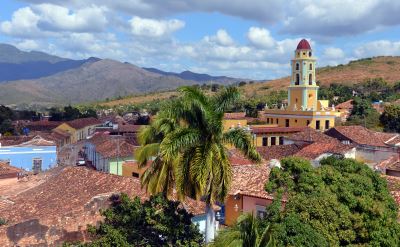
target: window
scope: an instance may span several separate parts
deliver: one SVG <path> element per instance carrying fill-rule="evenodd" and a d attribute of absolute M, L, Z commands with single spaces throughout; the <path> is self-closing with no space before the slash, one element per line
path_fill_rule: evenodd
<path fill-rule="evenodd" d="M 309 74 L 309 85 L 312 85 L 312 74 Z"/>
<path fill-rule="evenodd" d="M 276 144 L 276 137 L 271 137 L 271 146 L 277 145 Z"/>
<path fill-rule="evenodd" d="M 316 123 L 316 129 L 319 130 L 320 128 L 320 120 L 317 120 Z"/>
<path fill-rule="evenodd" d="M 325 122 L 325 129 L 329 129 L 330 122 L 331 121 L 327 120 Z"/>
<path fill-rule="evenodd" d="M 268 137 L 263 137 L 262 140 L 262 146 L 268 146 Z"/>
<path fill-rule="evenodd" d="M 37 174 L 42 171 L 42 159 L 40 158 L 34 158 L 33 161 L 32 170 L 34 174 Z"/>
<path fill-rule="evenodd" d="M 139 174 L 135 172 L 132 172 L 132 177 L 139 178 Z"/>
<path fill-rule="evenodd" d="M 267 118 L 267 124 L 269 124 L 269 118 Z"/>
<path fill-rule="evenodd" d="M 312 52 L 310 51 L 309 53 L 309 57 L 311 57 L 312 56 Z"/>
<path fill-rule="evenodd" d="M 264 218 L 266 215 L 266 207 L 261 205 L 256 205 L 256 216 L 259 218 Z"/>
<path fill-rule="evenodd" d="M 307 120 L 306 125 L 309 126 L 310 122 L 310 120 Z"/>
<path fill-rule="evenodd" d="M 306 54 L 306 52 L 303 52 L 303 56 L 307 55 Z"/>
<path fill-rule="evenodd" d="M 312 63 L 310 63 L 309 66 L 309 70 L 312 70 Z"/>
<path fill-rule="evenodd" d="M 299 70 L 299 63 L 296 63 L 296 70 Z"/>
<path fill-rule="evenodd" d="M 297 56 L 300 56 L 300 52 L 297 52 Z"/>
<path fill-rule="evenodd" d="M 276 124 L 278 124 L 279 123 L 279 119 L 277 118 L 276 120 Z"/>
<path fill-rule="evenodd" d="M 300 77 L 300 75 L 298 74 L 296 74 L 296 78 L 295 85 L 299 85 Z"/>
<path fill-rule="evenodd" d="M 284 143 L 284 139 L 281 135 L 281 137 L 279 137 L 279 145 L 283 145 Z"/>
<path fill-rule="evenodd" d="M 289 119 L 285 119 L 285 127 L 289 127 Z"/>

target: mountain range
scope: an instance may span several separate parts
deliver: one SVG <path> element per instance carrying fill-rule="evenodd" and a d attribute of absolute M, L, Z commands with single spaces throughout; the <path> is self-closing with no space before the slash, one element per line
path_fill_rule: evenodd
<path fill-rule="evenodd" d="M 216 83 L 226 85 L 236 83 L 244 79 L 233 78 L 224 76 L 213 76 L 186 71 L 181 73 L 167 72 L 154 68 L 142 68 L 126 62 L 121 62 L 109 59 L 91 58 L 80 60 L 74 60 L 50 55 L 43 52 L 32 51 L 28 52 L 22 51 L 11 45 L 5 44 L 0 44 L 0 104 L 15 105 L 27 104 L 42 105 L 65 104 L 91 102 L 128 95 L 175 89 L 183 85 L 188 85 Z"/>

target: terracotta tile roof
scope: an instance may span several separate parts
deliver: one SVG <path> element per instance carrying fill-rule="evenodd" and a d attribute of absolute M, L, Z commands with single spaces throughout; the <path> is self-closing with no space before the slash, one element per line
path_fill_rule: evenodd
<path fill-rule="evenodd" d="M 100 172 L 90 169 L 82 167 L 67 167 L 50 176 L 43 182 L 23 192 L 8 198 L 12 203 L 7 207 L 0 210 L 0 217 L 5 219 L 9 222 L 6 226 L 0 227 L 0 245 L 7 247 L 9 242 L 18 242 L 18 245 L 30 246 L 37 241 L 43 245 L 43 241 L 45 241 L 45 246 L 57 246 L 66 240 L 71 241 L 83 240 L 82 232 L 88 224 L 94 225 L 103 218 L 99 214 L 100 210 L 109 207 L 109 198 L 112 194 L 121 193 L 125 193 L 132 197 L 138 196 L 142 200 L 148 199 L 148 195 L 141 188 L 139 179 L 119 176 Z M 205 213 L 205 203 L 187 199 L 181 204 L 189 211 L 196 215 Z M 21 235 L 18 235 L 18 228 L 23 231 Z M 11 231 L 14 233 L 6 234 Z M 8 241 L 4 242 L 5 237 Z M 26 232 L 29 227 L 29 233 Z"/>
<path fill-rule="evenodd" d="M 249 165 L 254 164 L 256 163 L 246 158 L 239 150 L 235 149 L 231 149 L 227 152 L 229 152 L 229 158 L 231 165 Z"/>
<path fill-rule="evenodd" d="M 23 172 L 23 170 L 16 167 L 12 166 L 7 163 L 3 162 L 0 161 L 0 178 L 3 178 L 11 176 L 16 177 L 16 174 L 20 172 Z"/>
<path fill-rule="evenodd" d="M 5 147 L 6 146 L 51 146 L 55 145 L 55 142 L 50 138 L 44 138 L 40 135 L 37 135 L 33 136 L 19 136 L 5 137 L 1 137 L 0 140 L 1 146 Z"/>
<path fill-rule="evenodd" d="M 309 142 L 322 141 L 330 141 L 335 139 L 333 138 L 328 136 L 321 132 L 309 127 L 306 127 L 301 131 L 293 134 L 286 138 L 295 141 Z"/>
<path fill-rule="evenodd" d="M 101 124 L 101 122 L 97 119 L 92 117 L 90 118 L 83 118 L 77 119 L 70 121 L 67 122 L 68 125 L 75 129 L 81 129 L 88 126 L 97 125 Z"/>
<path fill-rule="evenodd" d="M 387 169 L 396 171 L 400 171 L 400 164 L 399 155 L 394 155 L 390 157 L 389 158 L 382 161 L 376 165 L 375 164 L 374 169 L 383 172 L 381 173 L 385 173 L 386 168 Z"/>
<path fill-rule="evenodd" d="M 45 120 L 41 120 L 39 121 L 32 121 L 24 124 L 24 126 L 31 130 L 41 131 L 46 130 L 50 130 L 55 128 L 64 122 L 58 121 L 51 121 Z"/>
<path fill-rule="evenodd" d="M 243 119 L 245 118 L 246 114 L 245 112 L 234 112 L 232 113 L 224 113 L 224 119 Z"/>
<path fill-rule="evenodd" d="M 352 105 L 353 100 L 351 98 L 350 100 L 343 102 L 335 106 L 336 109 L 345 109 L 349 110 L 353 109 L 353 103 Z"/>
<path fill-rule="evenodd" d="M 267 127 L 251 126 L 250 128 L 252 133 L 256 134 L 267 133 L 294 133 L 303 131 L 306 128 L 302 127 Z"/>
<path fill-rule="evenodd" d="M 233 177 L 231 187 L 229 191 L 229 195 L 234 195 L 238 194 L 250 196 L 267 199 L 273 199 L 272 195 L 268 194 L 265 190 L 264 184 L 268 181 L 270 170 L 266 164 L 260 165 L 250 165 L 234 166 L 232 167 L 233 173 Z"/>
<path fill-rule="evenodd" d="M 391 194 L 399 207 L 400 205 L 400 177 L 396 177 L 392 176 L 380 175 L 387 180 L 388 188 Z M 399 211 L 399 215 L 400 217 L 400 213 Z"/>
<path fill-rule="evenodd" d="M 338 126 L 331 129 L 326 132 L 327 134 L 331 136 L 335 135 L 335 131 L 357 144 L 362 145 L 374 146 L 383 147 L 388 146 L 384 143 L 397 134 L 384 133 L 382 132 L 376 132 L 368 129 L 362 126 L 356 126 Z"/>
<path fill-rule="evenodd" d="M 333 154 L 340 154 L 344 155 L 347 152 L 351 151 L 354 147 L 353 145 L 347 145 L 343 144 L 339 141 L 338 141 L 334 139 L 328 142 L 326 141 L 318 141 L 304 147 L 295 154 L 294 156 L 301 157 L 308 159 L 315 159 L 319 157 L 321 155 L 326 153 Z"/>
<path fill-rule="evenodd" d="M 400 134 L 393 134 L 393 136 L 384 142 L 388 145 L 395 146 L 400 146 Z"/>
<path fill-rule="evenodd" d="M 265 160 L 277 159 L 279 160 L 285 157 L 294 155 L 296 153 L 302 149 L 305 145 L 291 144 L 289 145 L 281 145 L 273 146 L 257 147 L 257 150 L 260 154 Z"/>
<path fill-rule="evenodd" d="M 104 158 L 130 157 L 133 156 L 134 151 L 137 147 L 130 143 L 124 138 L 119 137 L 115 137 L 109 136 L 109 138 L 103 139 L 100 143 L 96 144 L 96 152 L 100 153 L 103 157 Z"/>

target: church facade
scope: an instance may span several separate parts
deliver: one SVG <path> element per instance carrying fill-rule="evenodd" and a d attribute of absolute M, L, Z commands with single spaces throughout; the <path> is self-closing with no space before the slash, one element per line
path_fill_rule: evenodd
<path fill-rule="evenodd" d="M 305 127 L 307 126 L 319 130 L 325 130 L 335 126 L 335 119 L 338 114 L 333 107 L 328 107 L 328 101 L 324 100 L 318 100 L 318 91 L 319 87 L 316 83 L 316 77 L 315 68 L 317 63 L 310 45 L 308 41 L 304 39 L 299 42 L 299 43 L 295 51 L 294 57 L 291 61 L 291 80 L 290 85 L 288 88 L 288 101 L 287 105 L 278 109 L 265 109 L 262 117 L 270 124 L 278 125 L 280 127 Z"/>

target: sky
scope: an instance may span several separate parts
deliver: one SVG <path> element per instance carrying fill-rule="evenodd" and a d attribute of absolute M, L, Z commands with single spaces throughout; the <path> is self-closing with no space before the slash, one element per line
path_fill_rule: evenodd
<path fill-rule="evenodd" d="M 379 55 L 400 55 L 400 1 L 395 0 L 193 0 L 25 0 L 2 0 L 0 4 L 0 43 L 12 44 L 24 51 L 37 50 L 67 58 L 78 59 L 93 57 L 113 59 L 134 64 L 141 67 L 153 67 L 167 71 L 180 72 L 186 70 L 214 75 L 224 75 L 252 79 L 273 79 L 288 75 L 290 71 L 289 62 L 299 41 L 304 38 L 310 41 L 319 66 L 344 64 L 352 60 Z"/>

